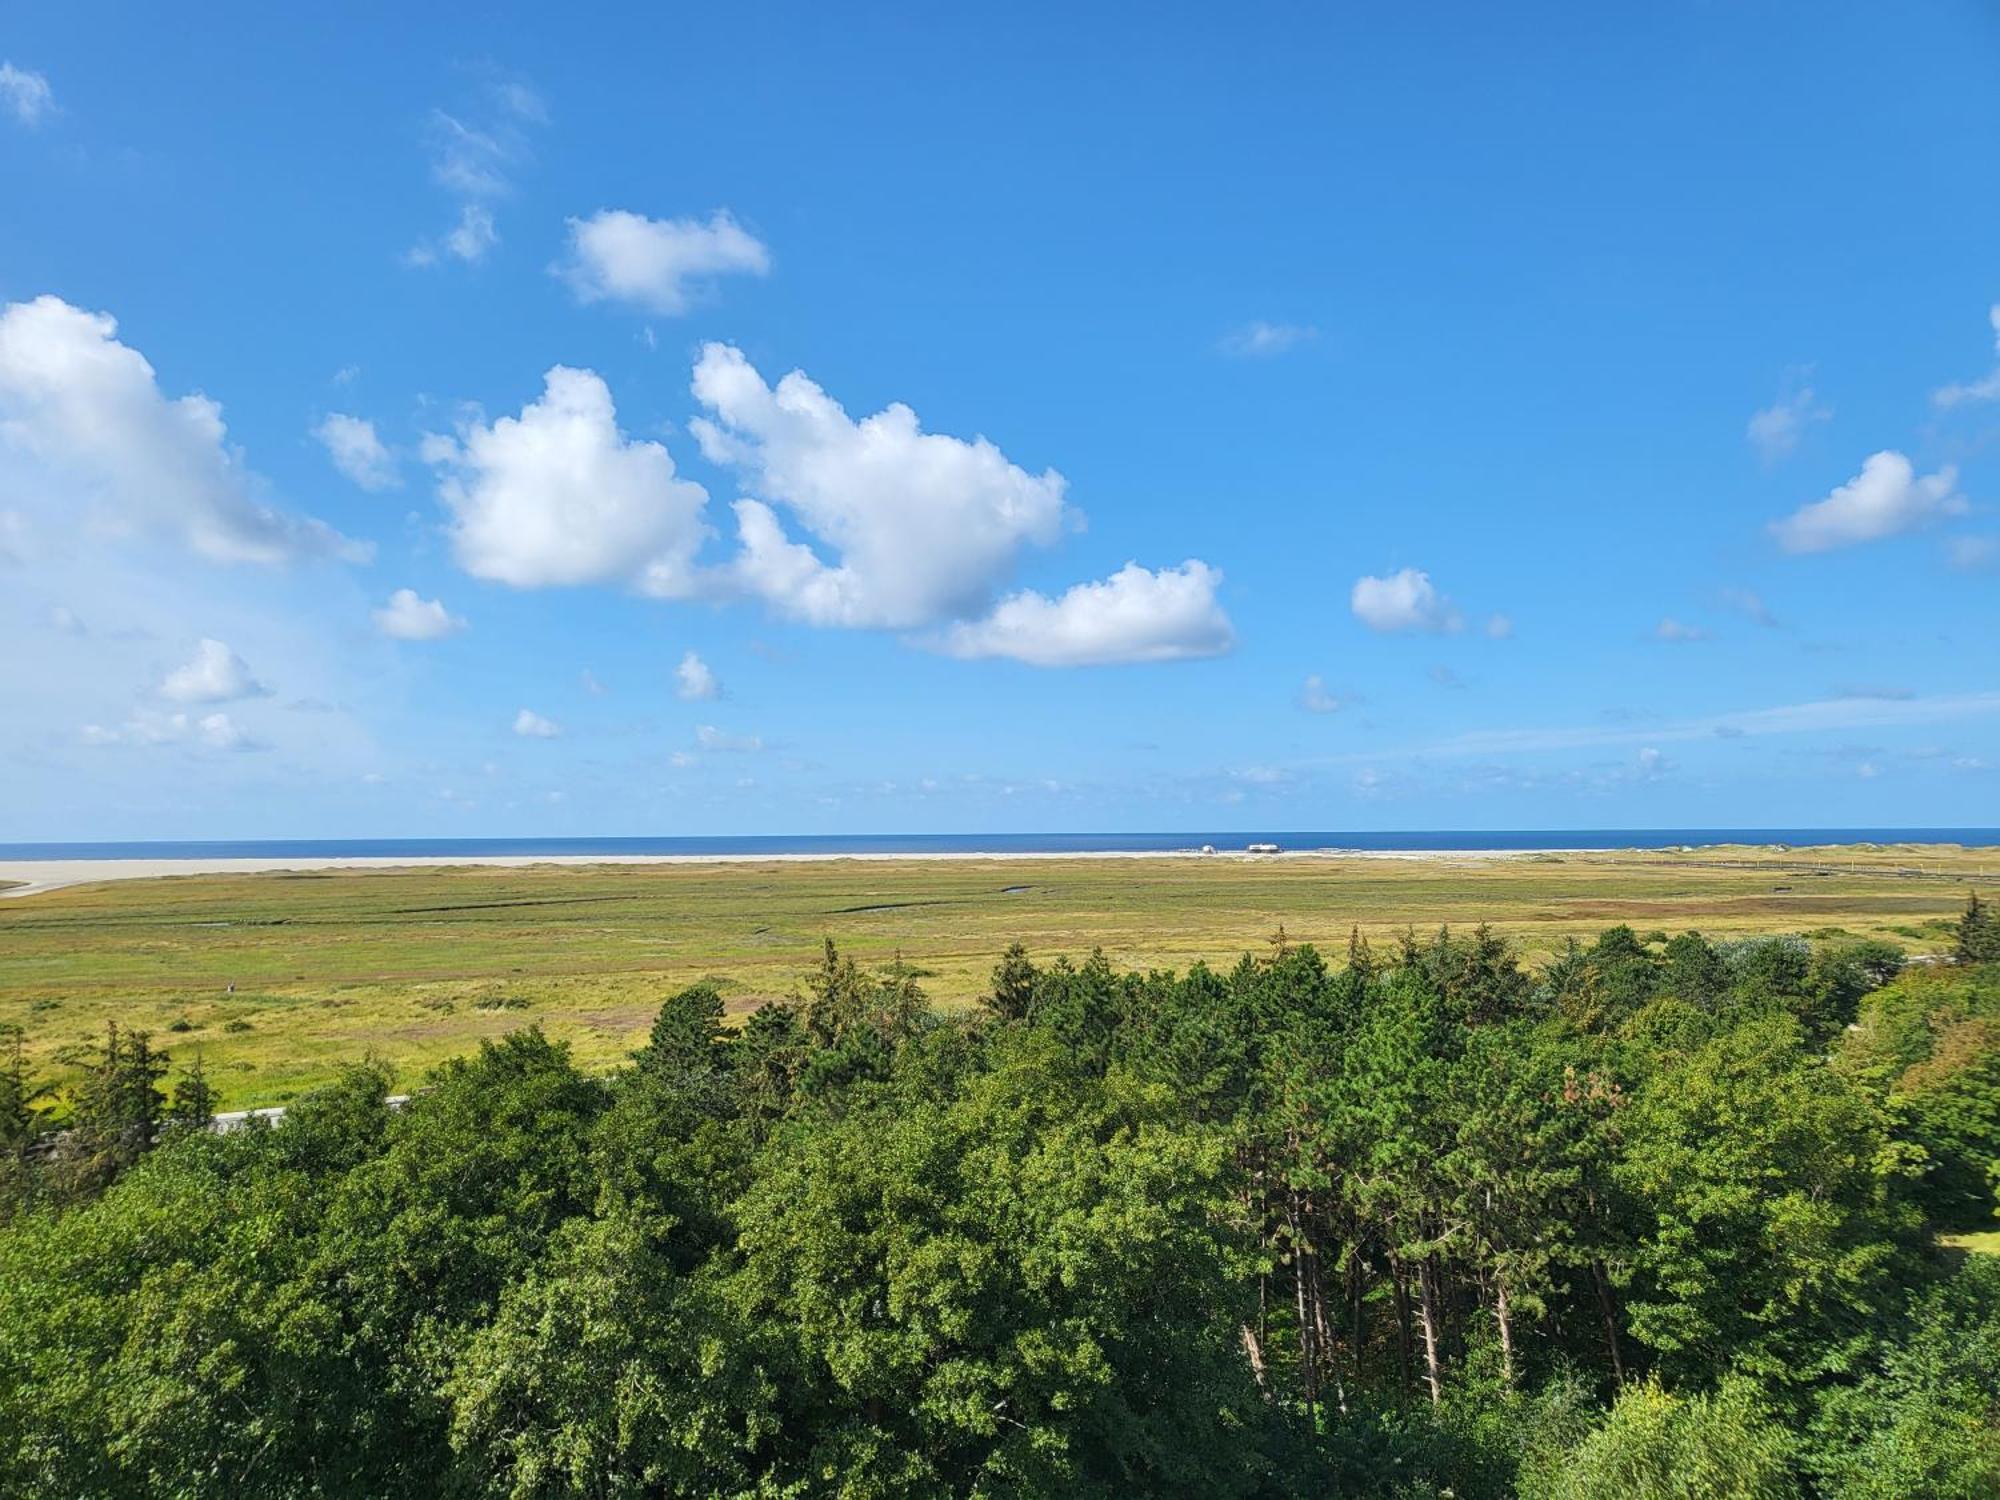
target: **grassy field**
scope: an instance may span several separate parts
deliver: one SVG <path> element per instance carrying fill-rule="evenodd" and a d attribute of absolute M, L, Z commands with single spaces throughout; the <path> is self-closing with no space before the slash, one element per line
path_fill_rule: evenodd
<path fill-rule="evenodd" d="M 2000 851 L 1926 848 L 1723 850 L 1516 857 L 870 861 L 349 871 L 120 881 L 0 900 L 0 1024 L 19 1025 L 38 1076 L 63 1077 L 110 1021 L 151 1031 L 183 1063 L 198 1051 L 229 1107 L 281 1102 L 348 1060 L 375 1053 L 413 1082 L 427 1065 L 531 1021 L 572 1042 L 585 1064 L 608 1065 L 636 1043 L 665 992 L 712 976 L 739 1011 L 792 992 L 828 935 L 869 962 L 903 956 L 941 1004 L 970 1003 L 1008 941 L 1020 938 L 1039 959 L 1101 947 L 1119 965 L 1176 967 L 1263 950 L 1276 928 L 1339 953 L 1352 925 L 1380 943 L 1410 926 L 1493 924 L 1531 961 L 1613 923 L 1726 937 L 1775 932 L 1893 938 L 1913 952 L 1938 951 L 1972 884 L 2000 884 Z"/>

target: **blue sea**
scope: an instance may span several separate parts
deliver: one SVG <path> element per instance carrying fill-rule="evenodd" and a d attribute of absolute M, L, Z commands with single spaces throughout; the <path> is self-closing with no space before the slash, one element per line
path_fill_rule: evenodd
<path fill-rule="evenodd" d="M 2000 827 L 1964 828 L 1696 828 L 1660 829 L 1328 831 L 1247 830 L 1146 833 L 916 834 L 557 838 L 274 839 L 270 840 L 0 843 L 0 860 L 389 857 L 415 860 L 499 856 L 778 855 L 1145 853 L 1183 851 L 1209 844 L 1226 851 L 1261 842 L 1298 850 L 1647 849 L 1720 844 L 1799 845 L 1930 843 L 2000 848 Z"/>

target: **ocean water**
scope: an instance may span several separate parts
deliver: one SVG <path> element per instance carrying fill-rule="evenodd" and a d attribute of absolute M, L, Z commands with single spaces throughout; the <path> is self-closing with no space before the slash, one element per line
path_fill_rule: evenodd
<path fill-rule="evenodd" d="M 2000 848 L 2000 828 L 1732 828 L 1545 830 L 1421 830 L 1385 832 L 1252 830 L 1143 833 L 915 834 L 558 838 L 278 839 L 274 840 L 0 843 L 0 859 L 15 860 L 388 857 L 417 860 L 491 856 L 768 855 L 791 854 L 1020 854 L 1172 852 L 1212 845 L 1221 850 L 1240 850 L 1250 843 L 1274 843 L 1286 850 L 1659 849 L 1690 844 L 1829 845 L 1885 843 L 1931 843 Z"/>

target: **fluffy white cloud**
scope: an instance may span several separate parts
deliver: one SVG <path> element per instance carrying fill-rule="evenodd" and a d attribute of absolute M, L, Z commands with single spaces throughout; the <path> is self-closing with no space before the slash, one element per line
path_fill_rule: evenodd
<path fill-rule="evenodd" d="M 1968 403 L 2000 400 L 2000 367 L 1985 376 L 1972 382 L 1950 384 L 1934 392 L 1933 399 L 1938 406 L 1948 408 Z M 1996 354 L 2000 354 L 2000 303 L 1996 303 L 1989 309 L 1989 319 L 1994 335 Z"/>
<path fill-rule="evenodd" d="M 676 670 L 677 696 L 686 701 L 709 701 L 719 698 L 722 686 L 710 668 L 695 651 L 689 650 L 684 655 Z"/>
<path fill-rule="evenodd" d="M 1766 464 L 1775 463 L 1794 452 L 1806 430 L 1813 425 L 1830 419 L 1831 411 L 1819 403 L 1812 388 L 1803 387 L 1781 396 L 1773 405 L 1755 412 L 1746 424 L 1746 437 Z"/>
<path fill-rule="evenodd" d="M 1969 506 L 1956 492 L 1956 470 L 1948 466 L 1929 476 L 1917 477 L 1909 459 L 1897 451 L 1882 451 L 1867 457 L 1858 476 L 1833 490 L 1825 499 L 1806 505 L 1787 517 L 1769 527 L 1782 549 L 1795 553 L 1819 552 L 1897 535 L 1944 516 L 1964 514 Z"/>
<path fill-rule="evenodd" d="M 1463 618 L 1449 600 L 1438 591 L 1426 572 L 1408 567 L 1386 577 L 1364 576 L 1353 585 L 1350 602 L 1353 614 L 1371 629 L 1382 632 L 1455 632 L 1462 628 Z"/>
<path fill-rule="evenodd" d="M 1189 560 L 1179 567 L 1153 572 L 1130 562 L 1104 581 L 1076 585 L 1054 600 L 1030 590 L 1005 598 L 985 619 L 955 624 L 939 643 L 948 654 L 966 658 L 1005 657 L 1039 666 L 1072 666 L 1165 661 L 1212 656 L 1228 651 L 1234 640 L 1232 625 L 1214 596 L 1222 574 L 1198 560 Z"/>
<path fill-rule="evenodd" d="M 396 590 L 385 606 L 372 612 L 372 618 L 381 634 L 396 639 L 415 641 L 437 640 L 464 630 L 467 621 L 450 613 L 438 599 L 424 600 L 410 587 Z"/>
<path fill-rule="evenodd" d="M 1052 469 L 1031 476 L 984 438 L 968 440 L 921 431 L 916 413 L 900 402 L 858 422 L 802 372 L 793 371 L 771 388 L 736 348 L 707 344 L 694 370 L 693 393 L 712 415 L 690 424 L 710 461 L 736 466 L 754 497 L 735 504 L 743 550 L 729 570 L 736 587 L 768 600 L 785 614 L 819 625 L 910 629 L 976 614 L 1008 575 L 1022 547 L 1053 543 L 1067 519 L 1064 478 Z M 790 539 L 772 502 L 783 506 L 837 561 L 829 564 L 810 546 Z"/>
<path fill-rule="evenodd" d="M 346 414 L 331 413 L 313 429 L 313 434 L 326 450 L 336 468 L 358 486 L 369 491 L 383 490 L 397 483 L 396 461 L 378 435 L 371 421 Z"/>
<path fill-rule="evenodd" d="M 53 92 L 46 78 L 39 72 L 18 68 L 9 62 L 0 62 L 0 104 L 22 124 L 32 129 L 54 110 Z"/>
<path fill-rule="evenodd" d="M 668 451 L 657 442 L 630 440 L 619 430 L 611 394 L 602 379 L 590 371 L 557 366 L 547 373 L 544 396 L 516 416 L 466 424 L 455 439 L 432 436 L 425 441 L 424 458 L 440 467 L 439 496 L 453 517 L 449 532 L 456 557 L 468 573 L 520 587 L 620 583 L 660 597 L 684 597 L 696 587 L 694 557 L 710 531 L 701 517 L 708 496 L 701 486 L 678 476 Z"/>
<path fill-rule="evenodd" d="M 107 532 L 162 531 L 179 534 L 191 548 L 214 561 L 276 564 L 318 555 L 364 561 L 372 549 L 345 539 L 323 523 L 284 511 L 265 499 L 265 486 L 228 444 L 220 405 L 199 393 L 170 399 L 160 391 L 153 368 L 138 351 L 116 340 L 116 320 L 47 295 L 0 310 L 0 492 L 15 495 L 66 522 L 77 516 Z"/>
<path fill-rule="evenodd" d="M 730 734 L 712 725 L 703 724 L 697 727 L 696 742 L 704 751 L 752 753 L 763 750 L 763 742 L 760 736 Z"/>
<path fill-rule="evenodd" d="M 1321 676 L 1316 674 L 1306 677 L 1299 698 L 1299 706 L 1309 712 L 1325 714 L 1340 711 L 1345 705 L 1342 700 L 1330 691 Z"/>
<path fill-rule="evenodd" d="M 269 690 L 254 677 L 245 662 L 227 645 L 219 640 L 203 638 L 190 661 L 167 674 L 158 686 L 159 695 L 170 701 L 186 704 L 214 703 L 267 694 Z"/>
<path fill-rule="evenodd" d="M 624 210 L 603 210 L 589 217 L 569 219 L 569 259 L 552 268 L 584 302 L 615 301 L 667 316 L 685 312 L 692 296 L 706 281 L 723 274 L 766 275 L 771 264 L 767 247 L 722 210 L 705 222 L 693 218 L 658 220 Z"/>
<path fill-rule="evenodd" d="M 1302 343 L 1311 341 L 1318 336 L 1318 329 L 1307 325 L 1272 323 L 1259 320 L 1231 332 L 1220 341 L 1220 347 L 1225 354 L 1240 358 L 1269 358 L 1286 352 Z"/>
<path fill-rule="evenodd" d="M 523 706 L 518 713 L 512 725 L 513 734 L 521 737 L 547 739 L 559 737 L 563 731 L 557 723 Z"/>

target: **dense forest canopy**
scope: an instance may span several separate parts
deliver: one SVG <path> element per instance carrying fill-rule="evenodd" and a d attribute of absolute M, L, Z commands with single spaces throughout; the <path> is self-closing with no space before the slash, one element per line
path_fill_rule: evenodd
<path fill-rule="evenodd" d="M 16 1060 L 0 1073 L 0 1493 L 27 1497 L 1152 1495 L 1978 1497 L 2000 1493 L 2000 1259 L 1946 1248 L 1940 1233 L 1991 1229 L 2000 1159 L 2000 923 L 1975 899 L 1947 964 L 1907 969 L 1895 948 L 1840 939 L 1731 942 L 1615 928 L 1531 973 L 1484 931 L 1351 947 L 1339 962 L 1283 938 L 1225 972 L 1143 973 L 1008 952 L 978 1013 L 934 1012 L 908 967 L 867 972 L 829 945 L 798 996 L 728 1025 L 714 986 L 672 995 L 628 1069 L 592 1078 L 534 1028 L 439 1069 L 397 1110 L 385 1069 L 362 1065 L 269 1125 L 216 1134 L 199 1067 L 176 1078 L 146 1036 L 112 1033 L 85 1085 L 50 1109 Z"/>

